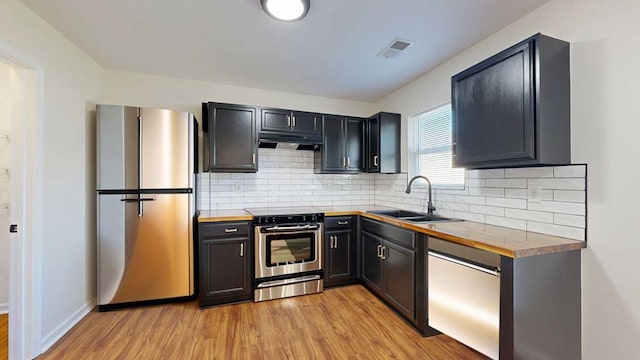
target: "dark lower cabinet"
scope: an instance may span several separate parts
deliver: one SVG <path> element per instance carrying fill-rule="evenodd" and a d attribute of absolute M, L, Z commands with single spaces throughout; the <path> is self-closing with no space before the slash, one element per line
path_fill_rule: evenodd
<path fill-rule="evenodd" d="M 352 284 L 357 282 L 357 253 L 356 248 L 357 244 L 356 239 L 356 218 L 351 216 L 346 216 L 342 217 L 329 217 L 325 218 L 325 242 L 324 246 L 325 262 L 324 270 L 325 270 L 324 286 L 327 287 Z"/>
<path fill-rule="evenodd" d="M 421 294 L 417 287 L 416 275 L 418 271 L 416 260 L 416 247 L 420 242 L 416 242 L 416 234 L 410 231 L 368 219 L 362 219 L 361 237 L 362 249 L 362 280 L 365 285 L 384 300 L 398 312 L 410 321 L 420 328 L 419 321 L 422 321 L 416 315 L 417 296 Z"/>
<path fill-rule="evenodd" d="M 201 307 L 241 301 L 247 301 L 252 299 L 251 276 L 251 266 L 253 258 L 249 230 L 250 224 L 246 222 L 224 222 L 222 223 L 206 223 L 200 224 L 199 255 L 199 298 Z"/>
<path fill-rule="evenodd" d="M 361 232 L 361 239 L 363 252 L 362 259 L 362 281 L 371 289 L 378 293 L 383 293 L 383 263 L 380 257 L 380 250 L 384 243 L 384 240 L 372 234 L 365 232 Z"/>
<path fill-rule="evenodd" d="M 385 274 L 385 296 L 394 303 L 396 308 L 406 316 L 413 318 L 414 313 L 415 295 L 415 263 L 416 255 L 414 250 L 408 249 L 387 241 L 384 246 L 383 251 L 383 257 L 386 271 Z"/>

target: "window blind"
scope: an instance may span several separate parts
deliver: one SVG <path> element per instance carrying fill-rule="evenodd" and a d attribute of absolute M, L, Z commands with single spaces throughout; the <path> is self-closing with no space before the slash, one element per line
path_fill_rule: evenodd
<path fill-rule="evenodd" d="M 464 186 L 464 169 L 457 168 L 453 169 L 451 166 L 452 161 L 451 144 L 451 134 L 452 130 L 451 125 L 451 108 L 450 103 L 442 106 L 429 110 L 414 117 L 416 126 L 416 135 L 414 157 L 416 175 L 423 175 L 429 178 L 433 185 L 439 185 L 442 187 L 460 187 Z"/>

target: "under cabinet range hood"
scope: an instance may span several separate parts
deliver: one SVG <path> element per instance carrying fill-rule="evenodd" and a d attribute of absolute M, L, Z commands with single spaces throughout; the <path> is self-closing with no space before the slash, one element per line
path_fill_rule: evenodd
<path fill-rule="evenodd" d="M 276 142 L 266 141 L 260 140 L 259 148 L 278 149 L 283 150 L 310 150 L 312 151 L 318 149 L 319 144 L 303 144 L 292 142 Z"/>

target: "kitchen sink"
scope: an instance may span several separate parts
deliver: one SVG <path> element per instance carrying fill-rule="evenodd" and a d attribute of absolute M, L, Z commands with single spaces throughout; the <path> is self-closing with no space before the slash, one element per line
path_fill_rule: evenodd
<path fill-rule="evenodd" d="M 433 214 L 429 214 L 417 212 L 408 211 L 404 210 L 375 210 L 373 211 L 368 211 L 369 213 L 386 216 L 392 217 L 401 220 L 419 223 L 426 222 L 441 222 L 460 221 L 464 221 L 462 220 L 453 218 L 449 218 Z"/>
<path fill-rule="evenodd" d="M 370 213 L 380 215 L 388 216 L 398 218 L 403 218 L 414 217 L 427 216 L 427 214 L 422 213 L 403 210 L 376 210 L 372 211 L 367 211 Z"/>

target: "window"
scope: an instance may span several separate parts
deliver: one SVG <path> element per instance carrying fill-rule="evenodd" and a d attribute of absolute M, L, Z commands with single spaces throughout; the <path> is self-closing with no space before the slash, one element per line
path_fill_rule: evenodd
<path fill-rule="evenodd" d="M 412 173 L 415 175 L 423 175 L 429 178 L 434 187 L 445 188 L 464 188 L 464 169 L 460 168 L 452 168 L 451 137 L 451 106 L 448 102 L 447 104 L 431 109 L 415 116 L 411 119 L 414 125 L 414 151 L 412 152 L 413 164 Z"/>

